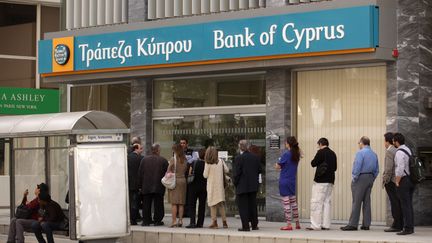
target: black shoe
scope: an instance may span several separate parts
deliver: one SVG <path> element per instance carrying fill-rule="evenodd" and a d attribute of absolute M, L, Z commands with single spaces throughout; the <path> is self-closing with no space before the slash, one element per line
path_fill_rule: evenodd
<path fill-rule="evenodd" d="M 238 231 L 243 231 L 246 232 L 251 230 L 248 228 L 239 228 Z"/>
<path fill-rule="evenodd" d="M 321 230 L 327 231 L 331 229 L 329 228 L 327 228 L 321 227 Z"/>
<path fill-rule="evenodd" d="M 386 229 L 385 228 L 384 232 L 400 232 L 403 230 L 391 227 Z"/>
<path fill-rule="evenodd" d="M 144 227 L 149 226 L 151 225 L 148 223 L 144 223 L 144 221 L 141 225 L 142 226 L 146 226 Z"/>
<path fill-rule="evenodd" d="M 196 225 L 196 228 L 203 228 L 203 225 Z"/>
<path fill-rule="evenodd" d="M 360 229 L 363 230 L 370 230 L 370 227 L 366 226 L 361 226 Z"/>
<path fill-rule="evenodd" d="M 357 227 L 352 226 L 349 225 L 339 228 L 343 231 L 357 231 Z"/>
<path fill-rule="evenodd" d="M 257 226 L 250 228 L 253 230 L 259 230 L 259 227 Z"/>
<path fill-rule="evenodd" d="M 315 230 L 315 229 L 311 227 L 307 227 L 306 230 L 311 231 Z"/>
<path fill-rule="evenodd" d="M 156 222 L 155 221 L 154 226 L 163 226 L 164 224 L 164 222 Z"/>
<path fill-rule="evenodd" d="M 196 228 L 196 225 L 194 224 L 190 224 L 184 228 L 192 228 L 190 229 Z"/>
<path fill-rule="evenodd" d="M 412 230 L 405 230 L 407 229 L 400 231 L 402 232 L 395 233 L 398 235 L 407 235 L 412 234 L 415 232 Z"/>

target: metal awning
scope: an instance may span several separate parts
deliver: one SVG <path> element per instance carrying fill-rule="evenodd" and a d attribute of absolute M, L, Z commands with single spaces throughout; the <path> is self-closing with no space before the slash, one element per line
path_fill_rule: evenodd
<path fill-rule="evenodd" d="M 54 136 L 74 134 L 81 134 L 122 133 L 129 133 L 129 130 L 125 124 L 116 116 L 110 113 L 102 111 L 85 111 L 81 112 L 54 113 L 48 114 L 27 115 L 11 116 L 4 116 L 0 117 L 0 138 L 26 137 L 47 136 Z"/>

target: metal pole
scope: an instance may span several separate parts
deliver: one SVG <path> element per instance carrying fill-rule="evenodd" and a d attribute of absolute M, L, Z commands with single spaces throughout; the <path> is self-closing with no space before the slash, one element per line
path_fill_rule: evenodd
<path fill-rule="evenodd" d="M 45 181 L 49 188 L 53 188 L 51 187 L 50 174 L 50 163 L 49 146 L 49 141 L 48 137 L 44 137 L 45 143 L 44 151 L 45 159 Z"/>
<path fill-rule="evenodd" d="M 9 150 L 10 156 L 9 174 L 10 180 L 10 216 L 11 218 L 15 217 L 15 206 L 16 208 L 15 201 L 15 159 L 14 150 L 13 139 L 11 138 L 9 138 L 9 146 L 10 152 Z"/>

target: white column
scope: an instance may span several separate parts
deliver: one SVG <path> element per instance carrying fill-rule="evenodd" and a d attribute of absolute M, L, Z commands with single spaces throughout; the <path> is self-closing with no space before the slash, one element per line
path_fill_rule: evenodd
<path fill-rule="evenodd" d="M 82 0 L 81 9 L 82 16 L 81 17 L 81 26 L 84 27 L 88 27 L 89 25 L 89 0 Z"/>
<path fill-rule="evenodd" d="M 174 0 L 174 16 L 182 16 L 183 12 L 183 1 L 181 0 Z"/>
<path fill-rule="evenodd" d="M 259 7 L 262 8 L 266 7 L 266 0 L 259 0 Z"/>
<path fill-rule="evenodd" d="M 259 6 L 259 0 L 249 0 L 249 8 L 258 8 Z"/>
<path fill-rule="evenodd" d="M 301 3 L 305 3 L 310 2 L 310 0 L 300 0 Z"/>
<path fill-rule="evenodd" d="M 122 14 L 121 19 L 122 23 L 127 23 L 128 21 L 128 0 L 122 0 Z"/>
<path fill-rule="evenodd" d="M 89 26 L 96 26 L 97 24 L 97 0 L 89 0 Z"/>
<path fill-rule="evenodd" d="M 173 17 L 174 15 L 174 0 L 165 0 L 165 17 Z"/>
<path fill-rule="evenodd" d="M 201 13 L 210 13 L 210 0 L 201 0 Z"/>
<path fill-rule="evenodd" d="M 230 0 L 230 10 L 238 10 L 239 8 L 239 0 Z"/>
<path fill-rule="evenodd" d="M 183 0 L 183 15 L 186 16 L 191 15 L 192 13 L 192 0 Z"/>
<path fill-rule="evenodd" d="M 106 6 L 105 19 L 105 23 L 108 24 L 112 24 L 113 22 L 113 4 L 114 6 L 113 0 L 106 0 Z"/>
<path fill-rule="evenodd" d="M 201 0 L 192 0 L 192 14 L 197 15 L 197 14 L 201 14 Z"/>
<path fill-rule="evenodd" d="M 165 1 L 163 0 L 157 0 L 156 3 L 156 18 L 164 18 L 165 16 Z"/>
<path fill-rule="evenodd" d="M 113 18 L 113 22 L 116 23 L 121 23 L 122 21 L 122 4 L 121 0 L 114 0 Z"/>
<path fill-rule="evenodd" d="M 97 25 L 104 25 L 105 23 L 105 0 L 98 0 L 97 5 Z"/>
<path fill-rule="evenodd" d="M 73 28 L 74 20 L 73 21 L 74 15 L 74 0 L 66 0 L 66 29 L 71 29 Z"/>
<path fill-rule="evenodd" d="M 148 11 L 148 19 L 155 19 L 156 17 L 156 0 L 148 0 L 147 4 L 149 5 L 147 5 Z"/>
<path fill-rule="evenodd" d="M 81 0 L 75 0 L 74 3 L 74 15 L 73 28 L 80 28 L 81 26 Z"/>
<path fill-rule="evenodd" d="M 247 0 L 240 0 L 239 3 L 239 9 L 248 9 L 249 7 L 249 1 Z"/>
<path fill-rule="evenodd" d="M 229 0 L 220 0 L 220 11 L 229 11 Z"/>
<path fill-rule="evenodd" d="M 210 11 L 214 13 L 215 12 L 220 12 L 220 1 L 218 0 L 210 0 Z"/>

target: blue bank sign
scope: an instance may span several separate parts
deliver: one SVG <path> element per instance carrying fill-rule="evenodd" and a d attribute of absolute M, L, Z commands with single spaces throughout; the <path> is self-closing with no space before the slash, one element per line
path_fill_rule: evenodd
<path fill-rule="evenodd" d="M 378 27 L 379 9 L 375 6 L 363 6 L 357 7 L 301 13 L 231 20 L 180 26 L 176 26 L 83 36 L 79 36 L 39 41 L 39 71 L 43 74 L 55 74 L 68 73 L 80 71 L 126 69 L 132 67 L 143 68 L 160 67 L 174 65 L 193 65 L 197 63 L 210 63 L 252 60 L 261 60 L 275 58 L 287 58 L 291 56 L 324 55 L 373 51 L 378 45 Z M 68 47 L 69 53 L 72 57 L 68 59 L 73 64 L 67 65 L 59 65 L 53 55 L 59 45 Z"/>

